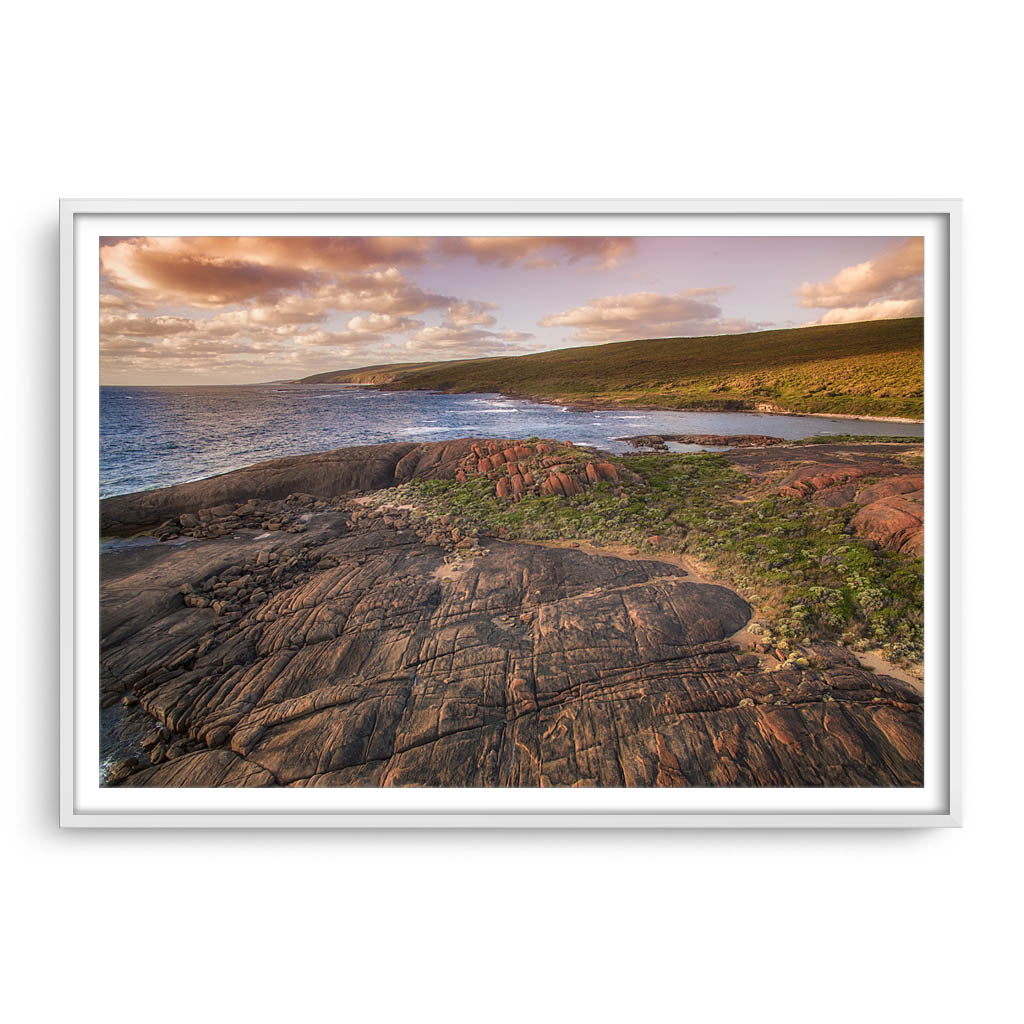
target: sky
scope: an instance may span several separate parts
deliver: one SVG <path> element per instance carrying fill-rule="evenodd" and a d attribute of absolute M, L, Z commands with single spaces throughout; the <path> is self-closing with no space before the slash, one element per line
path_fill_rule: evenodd
<path fill-rule="evenodd" d="M 509 355 L 643 338 L 720 335 L 725 347 L 732 333 L 921 315 L 923 310 L 923 239 L 916 237 L 595 237 L 357 237 L 353 236 L 147 237 L 100 239 L 100 339 L 102 384 L 228 384 L 293 379 L 323 371 L 378 364 Z"/>

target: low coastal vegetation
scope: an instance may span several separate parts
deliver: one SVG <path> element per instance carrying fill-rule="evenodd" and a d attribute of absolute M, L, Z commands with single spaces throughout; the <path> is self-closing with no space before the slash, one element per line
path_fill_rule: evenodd
<path fill-rule="evenodd" d="M 698 564 L 742 594 L 773 637 L 805 644 L 817 640 L 840 641 L 857 650 L 880 649 L 891 661 L 907 664 L 921 661 L 923 645 L 923 561 L 881 549 L 871 542 L 851 535 L 849 523 L 857 507 L 824 508 L 803 498 L 779 496 L 736 469 L 720 454 L 630 455 L 613 460 L 621 475 L 621 487 L 604 480 L 575 496 L 529 496 L 514 504 L 500 499 L 487 477 L 414 481 L 377 493 L 376 502 L 412 506 L 432 517 L 447 517 L 472 533 L 489 533 L 512 540 L 573 542 L 666 555 L 676 554 Z M 577 449 L 558 452 L 568 462 L 589 457 Z"/>
<path fill-rule="evenodd" d="M 808 327 L 719 337 L 642 340 L 573 348 L 522 356 L 371 367 L 320 374 L 305 380 L 310 383 L 364 383 L 395 389 L 501 393 L 549 401 L 612 407 L 644 407 L 730 411 L 756 410 L 916 419 L 923 418 L 923 319 L 903 319 Z"/>

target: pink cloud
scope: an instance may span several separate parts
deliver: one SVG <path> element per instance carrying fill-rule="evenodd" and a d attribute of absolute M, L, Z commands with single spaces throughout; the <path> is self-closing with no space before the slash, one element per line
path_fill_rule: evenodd
<path fill-rule="evenodd" d="M 559 262 L 575 263 L 586 260 L 602 269 L 612 268 L 634 249 L 634 239 L 629 237 L 575 236 L 543 236 L 527 237 L 505 236 L 459 237 L 441 238 L 440 247 L 442 254 L 451 257 L 470 256 L 480 263 L 507 266 L 518 264 L 534 268 L 551 266 Z"/>
<path fill-rule="evenodd" d="M 482 326 L 491 326 L 496 323 L 496 319 L 489 311 L 497 309 L 496 303 L 467 300 L 460 302 L 454 303 L 448 307 L 444 318 L 446 323 L 459 327 Z"/>
<path fill-rule="evenodd" d="M 424 321 L 385 314 L 371 313 L 350 318 L 342 331 L 318 330 L 301 334 L 296 334 L 293 339 L 295 343 L 304 346 L 331 347 L 344 346 L 355 352 L 361 346 L 384 343 L 391 340 L 393 335 L 406 333 L 424 327 Z"/>
<path fill-rule="evenodd" d="M 516 331 L 495 332 L 476 327 L 443 324 L 435 326 L 429 326 L 409 335 L 404 348 L 411 353 L 443 353 L 444 358 L 470 357 L 500 353 L 510 353 L 522 350 L 524 342 L 533 337 L 531 333 Z"/>
<path fill-rule="evenodd" d="M 313 297 L 322 302 L 325 308 L 347 311 L 364 311 L 404 316 L 417 315 L 429 309 L 444 309 L 458 301 L 452 297 L 423 290 L 407 280 L 398 268 L 391 267 L 385 270 L 342 276 L 312 291 Z"/>
<path fill-rule="evenodd" d="M 823 325 L 827 324 L 846 323 L 897 318 L 915 317 L 923 315 L 923 298 L 905 300 L 893 299 L 880 300 L 861 306 L 832 308 L 814 323 Z"/>
<path fill-rule="evenodd" d="M 816 283 L 804 282 L 796 292 L 801 306 L 829 310 L 813 323 L 840 323 L 917 316 L 923 315 L 924 239 L 913 237 L 893 244 L 878 257 L 843 269 L 829 280 Z"/>
<path fill-rule="evenodd" d="M 723 317 L 721 306 L 713 299 L 729 289 L 717 287 L 685 290 L 669 294 L 643 292 L 592 299 L 585 305 L 543 317 L 539 322 L 542 327 L 559 326 L 576 328 L 574 340 L 584 344 L 658 337 L 701 336 L 749 331 L 768 325 L 730 317 Z"/>

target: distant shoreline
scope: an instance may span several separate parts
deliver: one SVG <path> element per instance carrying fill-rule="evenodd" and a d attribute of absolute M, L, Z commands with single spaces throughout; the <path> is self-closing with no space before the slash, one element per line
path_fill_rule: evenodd
<path fill-rule="evenodd" d="M 718 337 L 640 339 L 511 356 L 357 367 L 304 377 L 301 381 L 316 384 L 355 382 L 380 386 L 384 390 L 438 391 L 451 394 L 492 393 L 585 409 L 625 408 L 649 411 L 742 412 L 831 416 L 897 423 L 923 423 L 923 322 L 921 317 L 730 334 L 727 345 Z"/>
<path fill-rule="evenodd" d="M 610 399 L 599 400 L 572 398 L 553 398 L 515 391 L 470 391 L 450 390 L 434 387 L 409 387 L 393 386 L 390 382 L 374 383 L 357 381 L 327 382 L 312 382 L 302 378 L 286 381 L 207 385 L 184 384 L 172 385 L 100 385 L 106 388 L 220 388 L 275 387 L 285 385 L 315 388 L 331 387 L 381 391 L 387 393 L 411 391 L 440 395 L 496 395 L 508 399 L 529 401 L 540 405 L 560 406 L 579 411 L 602 410 L 619 411 L 795 416 L 829 419 L 838 419 L 885 423 L 924 424 L 924 418 L 892 417 L 850 413 L 839 411 L 806 412 L 780 408 L 723 408 L 716 406 L 694 406 L 684 407 L 646 403 L 625 403 Z"/>
<path fill-rule="evenodd" d="M 923 424 L 923 419 L 903 417 L 888 417 L 840 412 L 804 412 L 778 408 L 728 409 L 712 406 L 695 406 L 683 408 L 666 405 L 642 403 L 624 403 L 613 400 L 565 399 L 545 397 L 514 391 L 473 392 L 428 388 L 393 387 L 386 384 L 374 384 L 359 382 L 348 382 L 307 384 L 300 379 L 289 383 L 313 387 L 353 387 L 376 390 L 384 392 L 417 391 L 442 395 L 487 395 L 496 394 L 506 399 L 530 401 L 537 404 L 559 406 L 579 411 L 589 410 L 729 414 L 795 416 L 829 419 L 842 419 L 884 423 Z"/>
<path fill-rule="evenodd" d="M 923 424 L 925 420 L 903 417 L 887 417 L 839 412 L 801 412 L 779 408 L 728 409 L 712 406 L 693 406 L 684 408 L 655 404 L 622 403 L 611 399 L 603 401 L 580 399 L 566 399 L 548 398 L 517 392 L 458 392 L 437 390 L 438 394 L 479 394 L 496 393 L 506 398 L 526 400 L 540 404 L 561 406 L 580 411 L 594 410 L 689 413 L 793 416 L 820 418 L 856 420 L 885 423 Z M 411 389 L 380 387 L 383 391 Z"/>

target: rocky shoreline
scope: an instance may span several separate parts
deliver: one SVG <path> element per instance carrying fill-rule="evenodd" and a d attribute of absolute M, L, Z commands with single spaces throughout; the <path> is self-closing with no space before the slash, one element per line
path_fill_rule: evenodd
<path fill-rule="evenodd" d="M 675 443 L 705 447 L 733 448 L 738 447 L 766 447 L 787 443 L 786 439 L 765 435 L 733 434 L 729 435 L 709 434 L 651 434 L 619 437 L 614 439 L 625 443 L 636 449 L 650 449 L 658 451 L 668 451 L 668 443 Z"/>
<path fill-rule="evenodd" d="M 922 784 L 922 697 L 902 680 L 865 670 L 851 651 L 833 644 L 792 645 L 755 633 L 743 643 L 735 638 L 751 624 L 751 607 L 734 589 L 691 579 L 677 561 L 643 553 L 601 553 L 572 541 L 546 546 L 516 542 L 501 530 L 468 529 L 458 515 L 437 515 L 395 498 L 408 483 L 462 481 L 512 508 L 527 498 L 562 501 L 593 487 L 628 498 L 629 464 L 553 442 L 472 438 L 452 442 L 366 446 L 277 460 L 194 483 L 101 501 L 101 532 L 107 536 L 146 535 L 153 543 L 116 546 L 101 556 L 101 692 L 105 784 L 132 786 L 917 786 Z M 889 512 L 867 516 L 878 542 L 914 547 L 913 521 L 887 535 L 896 512 L 913 520 L 919 508 L 912 472 L 898 472 L 896 445 L 867 457 L 828 445 L 809 456 L 780 447 L 739 449 L 729 458 L 809 501 L 860 500 L 865 512 L 886 501 Z"/>

